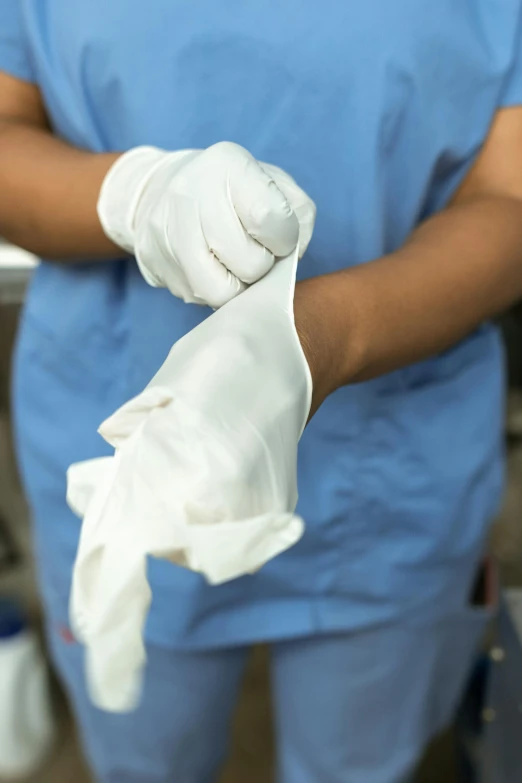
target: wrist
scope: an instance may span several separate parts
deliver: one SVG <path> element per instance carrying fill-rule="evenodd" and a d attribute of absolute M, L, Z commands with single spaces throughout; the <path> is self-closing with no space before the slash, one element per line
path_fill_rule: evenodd
<path fill-rule="evenodd" d="M 364 369 L 367 343 L 364 317 L 360 316 L 362 304 L 356 289 L 356 281 L 352 279 L 350 270 L 300 281 L 296 286 L 294 301 L 294 314 L 296 327 L 312 376 L 314 388 L 312 414 L 326 397 L 337 389 L 355 380 Z"/>

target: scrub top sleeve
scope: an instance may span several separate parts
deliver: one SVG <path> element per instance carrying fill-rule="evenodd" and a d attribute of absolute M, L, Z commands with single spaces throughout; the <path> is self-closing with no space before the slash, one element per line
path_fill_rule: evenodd
<path fill-rule="evenodd" d="M 0 70 L 5 72 L 14 77 L 30 82 L 36 81 L 26 34 L 24 15 L 25 0 L 0 0 Z"/>
<path fill-rule="evenodd" d="M 504 108 L 518 105 L 522 105 L 522 7 L 521 9 L 516 34 L 513 45 L 513 52 L 512 63 L 507 76 L 501 96 L 499 107 Z"/>

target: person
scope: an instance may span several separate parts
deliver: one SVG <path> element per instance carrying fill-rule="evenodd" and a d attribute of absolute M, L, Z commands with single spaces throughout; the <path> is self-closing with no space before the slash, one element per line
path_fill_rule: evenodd
<path fill-rule="evenodd" d="M 101 783 L 199 783 L 215 780 L 227 750 L 231 716 L 249 647 L 259 641 L 270 643 L 279 774 L 282 783 L 397 783 L 409 778 L 428 739 L 450 719 L 489 608 L 472 605 L 470 595 L 502 488 L 503 361 L 500 337 L 488 320 L 522 295 L 522 2 L 440 2 L 304 3 L 297 0 L 112 2 L 69 0 L 2 0 L 0 10 L 0 234 L 44 258 L 33 279 L 21 324 L 15 362 L 14 395 L 18 451 L 33 515 L 38 567 L 54 658 L 71 698 L 94 772 Z M 153 558 L 148 565 L 154 599 L 146 629 L 149 662 L 143 702 L 129 715 L 106 715 L 91 706 L 85 691 L 81 649 L 68 632 L 68 595 L 80 524 L 65 504 L 65 471 L 71 463 L 110 453 L 95 430 L 104 418 L 146 385 L 175 341 L 211 311 L 146 283 L 128 247 L 116 246 L 103 230 L 96 208 L 103 184 L 123 152 L 152 147 L 159 151 L 211 150 L 225 141 L 253 157 L 244 169 L 235 165 L 234 185 L 251 195 L 251 170 L 269 163 L 288 173 L 317 205 L 316 232 L 299 266 L 294 317 L 314 382 L 313 413 L 299 446 L 299 512 L 307 522 L 303 540 L 255 574 L 212 588 L 198 575 Z M 242 225 L 242 278 L 223 222 L 220 247 L 198 229 L 207 266 L 217 263 L 237 292 L 256 279 L 254 260 L 269 268 L 279 243 L 297 244 L 296 216 L 273 178 L 267 177 L 250 206 L 259 228 Z M 161 258 L 190 276 L 193 248 L 168 248 L 184 218 L 157 188 L 158 214 L 142 231 L 161 237 Z M 187 166 L 182 179 L 203 219 L 208 213 L 205 160 L 223 186 L 211 192 L 216 214 L 231 214 L 228 169 L 202 151 L 197 175 Z M 120 198 L 139 198 L 132 176 Z M 268 221 L 278 242 L 262 244 Z"/>

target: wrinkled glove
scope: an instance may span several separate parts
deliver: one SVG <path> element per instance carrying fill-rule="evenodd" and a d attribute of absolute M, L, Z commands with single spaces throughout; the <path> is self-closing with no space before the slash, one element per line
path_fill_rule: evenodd
<path fill-rule="evenodd" d="M 122 155 L 108 172 L 100 193 L 98 212 L 104 231 L 111 240 L 135 256 L 145 280 L 152 286 L 165 287 L 185 301 L 219 307 L 265 275 L 273 266 L 275 257 L 287 256 L 297 247 L 302 257 L 311 238 L 315 217 L 315 205 L 288 174 L 275 166 L 258 163 L 242 146 L 223 141 L 207 149 L 167 152 L 151 147 L 138 147 Z"/>
<path fill-rule="evenodd" d="M 116 448 L 115 456 L 72 465 L 68 473 L 68 502 L 84 520 L 74 572 L 70 619 L 76 635 L 87 646 L 87 672 L 92 698 L 99 707 L 120 712 L 134 707 L 139 699 L 141 671 L 146 659 L 142 635 L 151 595 L 146 576 L 146 557 L 151 554 L 201 573 L 213 585 L 253 572 L 301 538 L 304 522 L 294 514 L 297 498 L 297 445 L 310 411 L 312 379 L 293 323 L 293 299 L 297 254 L 276 264 L 266 277 L 204 321 L 175 344 L 161 369 L 143 393 L 122 407 L 99 428 L 102 436 Z"/>

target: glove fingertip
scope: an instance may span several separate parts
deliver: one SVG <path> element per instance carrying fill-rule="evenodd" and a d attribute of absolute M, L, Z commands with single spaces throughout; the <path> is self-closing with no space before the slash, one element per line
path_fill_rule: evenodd
<path fill-rule="evenodd" d="M 289 255 L 295 248 L 299 241 L 299 221 L 294 211 L 289 207 L 287 214 L 272 210 L 263 205 L 252 216 L 252 220 L 248 228 L 248 233 L 257 241 L 266 248 L 276 257 L 283 257 Z"/>
<path fill-rule="evenodd" d="M 136 430 L 154 408 L 163 407 L 173 400 L 171 391 L 159 386 L 146 388 L 141 394 L 127 402 L 103 422 L 98 429 L 98 433 L 111 445 L 115 448 L 120 448 L 123 444 Z"/>
<path fill-rule="evenodd" d="M 108 660 L 100 653 L 95 644 L 87 646 L 86 657 L 86 672 L 89 695 L 94 706 L 101 710 L 116 714 L 124 714 L 134 711 L 140 703 L 143 685 L 143 668 L 145 664 L 145 655 L 141 662 L 128 671 L 125 665 L 121 665 L 121 656 L 118 661 Z"/>
<path fill-rule="evenodd" d="M 109 465 L 112 461 L 113 457 L 102 457 L 71 464 L 67 470 L 66 475 L 66 501 L 73 512 L 78 516 L 82 518 L 84 517 L 91 499 L 99 483 L 100 479 L 104 476 Z"/>

